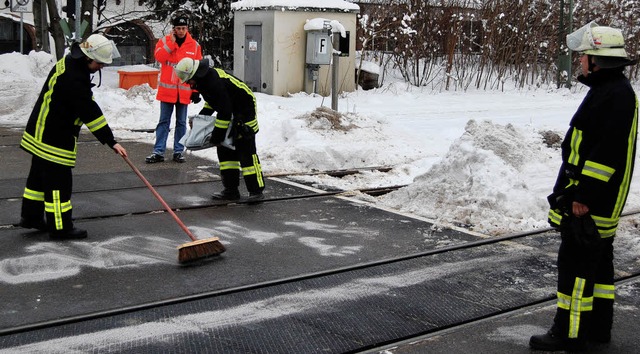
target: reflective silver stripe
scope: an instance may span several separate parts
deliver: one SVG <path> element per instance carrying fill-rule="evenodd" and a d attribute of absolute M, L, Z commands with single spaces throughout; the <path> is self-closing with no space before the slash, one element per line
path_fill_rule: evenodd
<path fill-rule="evenodd" d="M 49 145 L 37 140 L 29 134 L 24 132 L 20 146 L 31 153 L 43 159 L 59 164 L 74 167 L 76 158 L 76 150 L 72 151 L 66 150 Z"/>
<path fill-rule="evenodd" d="M 178 85 L 174 84 L 170 84 L 162 82 L 158 82 L 160 83 L 158 85 L 164 88 L 171 89 L 177 89 L 178 87 Z"/>
<path fill-rule="evenodd" d="M 52 193 L 53 200 L 51 203 L 47 202 L 44 203 L 45 208 L 45 212 L 52 213 L 54 217 L 54 222 L 56 230 L 60 230 L 63 229 L 62 213 L 69 212 L 72 208 L 71 201 L 61 202 L 60 197 L 60 191 L 55 189 Z"/>
<path fill-rule="evenodd" d="M 217 128 L 226 129 L 229 127 L 230 121 L 223 120 L 217 119 L 216 118 L 214 126 Z"/>
<path fill-rule="evenodd" d="M 163 45 L 165 50 L 169 53 L 171 53 L 172 52 L 169 47 L 167 43 L 166 36 L 162 38 Z"/>
<path fill-rule="evenodd" d="M 101 116 L 96 119 L 86 124 L 86 125 L 91 132 L 94 132 L 107 125 L 107 122 L 104 116 Z"/>
<path fill-rule="evenodd" d="M 223 162 L 220 162 L 220 170 L 240 170 L 241 166 L 239 161 L 227 161 Z"/>
<path fill-rule="evenodd" d="M 615 285 L 599 284 L 596 283 L 594 286 L 594 297 L 596 298 L 609 299 L 613 300 L 615 297 Z"/>
<path fill-rule="evenodd" d="M 591 177 L 606 182 L 608 182 L 611 177 L 615 172 L 615 169 L 602 164 L 587 160 L 583 168 L 582 173 L 583 175 Z"/>
<path fill-rule="evenodd" d="M 23 196 L 23 198 L 36 201 L 44 201 L 44 192 L 36 191 L 26 188 L 25 188 Z"/>

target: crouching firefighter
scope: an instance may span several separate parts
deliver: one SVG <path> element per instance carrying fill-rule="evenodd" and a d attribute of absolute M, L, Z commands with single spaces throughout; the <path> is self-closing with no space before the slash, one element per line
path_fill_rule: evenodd
<path fill-rule="evenodd" d="M 77 141 L 81 127 L 85 125 L 101 143 L 106 144 L 119 155 L 127 156 L 126 150 L 115 140 L 112 132 L 100 108 L 94 100 L 92 91 L 91 74 L 98 72 L 115 57 L 120 57 L 112 41 L 99 34 L 93 34 L 81 43 L 74 43 L 69 54 L 57 62 L 48 75 L 27 123 L 21 142 L 21 148 L 32 155 L 31 166 L 23 196 L 20 226 L 49 232 L 51 239 L 78 239 L 87 237 L 87 231 L 75 228 L 72 221 L 71 195 L 72 191 L 72 170 L 76 161 Z"/>
<path fill-rule="evenodd" d="M 211 115 L 217 111 L 215 123 L 210 143 L 217 146 L 217 154 L 219 161 L 221 178 L 224 189 L 219 193 L 213 195 L 213 199 L 232 200 L 237 200 L 241 198 L 238 187 L 241 170 L 249 194 L 248 201 L 256 201 L 264 198 L 263 193 L 265 186 L 260 161 L 256 151 L 255 135 L 259 130 L 257 116 L 256 98 L 249 87 L 242 81 L 220 69 L 212 67 L 210 59 L 204 59 L 199 61 L 189 58 L 184 58 L 178 62 L 175 68 L 175 72 L 181 82 L 187 82 L 203 96 L 205 104 L 200 114 Z M 229 126 L 235 149 L 223 145 Z"/>
<path fill-rule="evenodd" d="M 547 334 L 531 336 L 530 347 L 537 350 L 554 351 L 583 351 L 593 344 L 608 343 L 611 339 L 613 318 L 614 290 L 613 241 L 628 193 L 634 167 L 638 118 L 638 105 L 636 96 L 624 72 L 625 67 L 637 63 L 627 57 L 622 34 L 620 30 L 591 23 L 567 36 L 567 45 L 572 51 L 582 52 L 581 63 L 582 74 L 577 79 L 590 88 L 572 119 L 562 145 L 562 165 L 550 198 L 549 223 L 560 230 L 561 242 L 558 253 L 557 307 L 553 325 Z"/>

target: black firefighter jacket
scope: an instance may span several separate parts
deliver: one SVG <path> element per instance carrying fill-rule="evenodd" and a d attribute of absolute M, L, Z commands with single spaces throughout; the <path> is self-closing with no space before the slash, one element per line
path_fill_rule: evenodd
<path fill-rule="evenodd" d="M 614 236 L 622 210 L 628 194 L 634 166 L 638 117 L 637 99 L 628 79 L 624 75 L 621 69 L 607 69 L 594 72 L 586 77 L 580 76 L 579 81 L 591 87 L 570 123 L 570 127 L 562 144 L 562 165 L 554 189 L 554 195 L 564 195 L 567 202 L 576 201 L 587 205 L 602 238 Z M 549 215 L 549 223 L 559 227 L 563 214 L 561 210 L 552 206 Z"/>
<path fill-rule="evenodd" d="M 233 116 L 235 124 L 245 126 L 255 135 L 259 130 L 257 115 L 256 99 L 252 91 L 245 83 L 221 69 L 215 68 L 210 68 L 202 78 L 196 78 L 197 88 L 206 103 L 200 113 L 209 115 L 217 112 L 214 130 L 212 134 L 212 143 L 218 143 L 224 140 L 226 131 Z"/>
<path fill-rule="evenodd" d="M 116 144 L 113 134 L 99 106 L 93 99 L 92 86 L 90 79 L 90 72 L 85 58 L 75 59 L 68 55 L 56 63 L 50 72 L 29 118 L 21 142 L 21 147 L 29 153 L 45 160 L 65 166 L 74 167 L 76 158 L 76 142 L 83 123 L 94 134 L 99 141 L 112 147 Z"/>

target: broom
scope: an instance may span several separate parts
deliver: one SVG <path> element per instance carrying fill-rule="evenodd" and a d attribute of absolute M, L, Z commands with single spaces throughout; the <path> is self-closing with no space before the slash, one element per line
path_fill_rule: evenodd
<path fill-rule="evenodd" d="M 200 240 L 195 237 L 169 206 L 141 173 L 126 156 L 121 155 L 126 162 L 150 190 L 157 199 L 161 202 L 164 207 L 171 215 L 183 230 L 193 241 L 178 246 L 178 259 L 179 263 L 184 263 L 193 261 L 212 256 L 218 255 L 226 250 L 223 244 L 220 242 L 218 237 L 214 237 L 206 239 Z"/>

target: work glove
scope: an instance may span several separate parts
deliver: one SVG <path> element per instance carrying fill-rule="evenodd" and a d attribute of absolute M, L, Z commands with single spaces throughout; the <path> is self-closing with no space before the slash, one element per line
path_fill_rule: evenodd
<path fill-rule="evenodd" d="M 213 130 L 210 141 L 212 145 L 216 146 L 221 144 L 224 139 L 225 139 L 226 129 L 219 128 L 215 127 Z"/>
<path fill-rule="evenodd" d="M 194 92 L 196 91 L 192 92 L 190 98 L 191 102 L 198 104 L 201 100 L 201 98 L 199 92 Z"/>
<path fill-rule="evenodd" d="M 577 217 L 571 213 L 567 216 L 563 217 L 560 228 L 562 239 L 570 244 L 583 249 L 593 249 L 597 248 L 601 240 L 601 238 L 594 221 L 590 214 L 588 213 L 580 217 Z"/>

